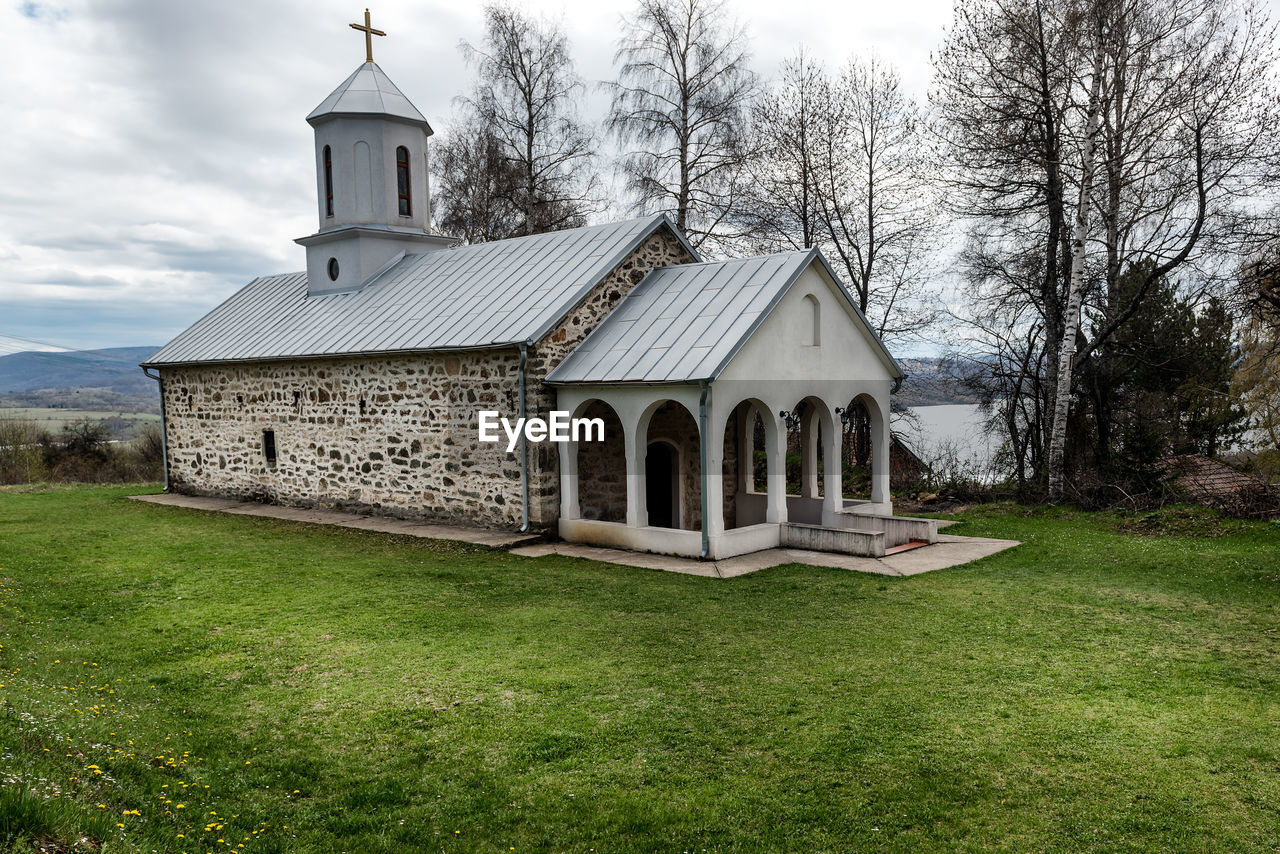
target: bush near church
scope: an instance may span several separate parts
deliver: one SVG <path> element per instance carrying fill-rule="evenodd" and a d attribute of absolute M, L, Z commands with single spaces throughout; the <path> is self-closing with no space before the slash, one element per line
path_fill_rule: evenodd
<path fill-rule="evenodd" d="M 9 485 L 42 482 L 114 483 L 154 481 L 163 477 L 162 439 L 159 425 L 146 425 L 136 439 L 129 442 L 116 442 L 105 422 L 84 420 L 68 424 L 55 434 L 31 421 L 0 420 L 0 484 Z"/>

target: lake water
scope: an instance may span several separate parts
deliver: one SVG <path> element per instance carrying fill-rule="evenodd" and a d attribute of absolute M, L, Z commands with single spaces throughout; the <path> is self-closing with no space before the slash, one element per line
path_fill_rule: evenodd
<path fill-rule="evenodd" d="M 961 460 L 970 460 L 985 468 L 1000 445 L 1000 438 L 984 431 L 986 419 L 977 404 L 954 404 L 913 407 L 910 415 L 895 415 L 892 421 L 892 429 L 899 434 L 908 446 L 927 462 L 935 458 L 946 448 L 954 449 Z"/>

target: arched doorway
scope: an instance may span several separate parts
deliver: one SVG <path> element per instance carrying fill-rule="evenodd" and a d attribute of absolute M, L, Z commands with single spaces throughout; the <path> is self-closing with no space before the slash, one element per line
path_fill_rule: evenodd
<path fill-rule="evenodd" d="M 695 531 L 701 528 L 701 488 L 700 439 L 698 425 L 690 410 L 681 402 L 668 399 L 652 403 L 638 420 L 636 450 L 644 480 L 637 494 L 637 502 L 646 509 L 644 524 L 651 527 L 668 527 Z M 658 514 L 650 517 L 647 511 L 651 506 Z M 659 444 L 666 445 L 665 449 L 654 448 Z M 669 504 L 672 508 L 669 512 L 664 509 Z"/>
<path fill-rule="evenodd" d="M 681 528 L 680 507 L 679 451 L 667 441 L 655 441 L 648 444 L 645 463 L 646 485 L 646 506 L 649 525 L 653 527 Z"/>

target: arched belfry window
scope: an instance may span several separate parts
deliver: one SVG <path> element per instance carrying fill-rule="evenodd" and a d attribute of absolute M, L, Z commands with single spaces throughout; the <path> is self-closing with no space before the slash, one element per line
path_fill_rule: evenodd
<path fill-rule="evenodd" d="M 401 146 L 396 148 L 396 163 L 399 212 L 401 216 L 412 216 L 410 178 L 409 153 L 407 147 Z"/>
<path fill-rule="evenodd" d="M 323 150 L 324 189 L 325 193 L 326 216 L 334 216 L 333 178 L 332 173 L 332 159 L 330 146 L 326 145 Z"/>

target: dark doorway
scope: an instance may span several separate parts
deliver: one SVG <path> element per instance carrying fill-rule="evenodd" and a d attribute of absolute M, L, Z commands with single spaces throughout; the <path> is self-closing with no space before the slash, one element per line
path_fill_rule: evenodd
<path fill-rule="evenodd" d="M 679 528 L 677 454 L 674 448 L 665 442 L 653 442 L 648 445 L 646 457 L 646 503 L 649 527 Z"/>

